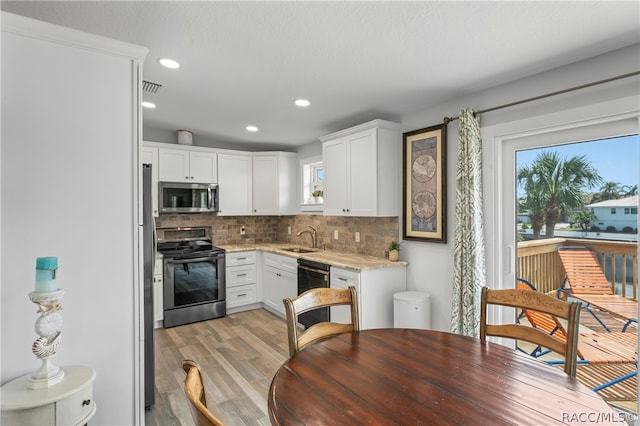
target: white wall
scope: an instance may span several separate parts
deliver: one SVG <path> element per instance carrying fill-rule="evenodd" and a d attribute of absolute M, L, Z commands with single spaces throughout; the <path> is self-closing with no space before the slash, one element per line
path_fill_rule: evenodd
<path fill-rule="evenodd" d="M 457 116 L 459 111 L 464 108 L 485 109 L 511 102 L 552 92 L 631 72 L 638 71 L 640 44 L 626 48 L 491 89 L 467 98 L 450 102 L 403 118 L 403 131 L 406 132 L 442 122 L 444 116 Z M 420 242 L 404 241 L 401 258 L 409 261 L 407 284 L 409 290 L 425 291 L 431 294 L 432 310 L 432 328 L 449 331 L 453 275 L 453 249 L 456 163 L 457 157 L 458 121 L 448 124 L 447 195 L 447 205 L 448 241 L 445 245 Z M 480 119 L 482 128 L 562 111 L 586 105 L 593 105 L 610 100 L 620 99 L 638 93 L 638 77 L 595 87 L 481 115 Z M 485 218 L 487 241 L 487 284 L 498 278 L 494 267 L 500 254 L 500 244 L 495 240 L 496 230 L 491 220 L 496 214 L 496 205 L 499 200 L 490 190 L 485 190 Z M 491 154 L 500 147 L 492 147 L 493 140 L 483 138 L 483 177 L 486 188 L 492 188 L 491 182 L 495 177 Z"/>
<path fill-rule="evenodd" d="M 319 141 L 304 145 L 299 148 L 297 152 L 299 160 L 305 159 L 311 157 L 322 156 L 322 143 Z"/>
<path fill-rule="evenodd" d="M 58 286 L 64 290 L 62 340 L 53 362 L 59 365 L 86 365 L 95 368 L 94 398 L 99 408 L 91 424 L 122 425 L 135 423 L 136 350 L 138 269 L 137 236 L 137 152 L 138 148 L 137 97 L 137 64 L 128 57 L 102 53 L 104 46 L 145 56 L 146 49 L 120 44 L 111 45 L 106 39 L 84 36 L 79 33 L 2 13 L 2 44 L 1 247 L 2 283 L 1 296 L 1 380 L 3 384 L 19 376 L 36 370 L 40 363 L 31 352 L 31 345 L 37 336 L 34 331 L 37 307 L 27 297 L 34 288 L 35 258 L 41 256 L 59 256 Z M 15 28 L 65 39 L 63 44 L 40 38 L 15 34 Z M 76 44 L 86 43 L 94 46 L 90 51 Z"/>

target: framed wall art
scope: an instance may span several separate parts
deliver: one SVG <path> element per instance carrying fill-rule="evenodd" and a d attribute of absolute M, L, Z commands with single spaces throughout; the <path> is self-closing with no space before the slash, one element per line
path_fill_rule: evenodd
<path fill-rule="evenodd" d="M 440 124 L 435 126 L 408 132 L 403 134 L 403 238 L 409 240 L 417 240 L 440 243 L 446 243 L 446 124 Z"/>

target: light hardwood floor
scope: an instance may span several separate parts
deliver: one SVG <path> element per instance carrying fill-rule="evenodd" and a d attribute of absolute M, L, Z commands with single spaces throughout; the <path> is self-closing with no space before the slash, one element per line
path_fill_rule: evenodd
<path fill-rule="evenodd" d="M 189 425 L 193 423 L 183 388 L 185 374 L 182 368 L 182 359 L 193 359 L 200 364 L 204 384 L 207 394 L 207 405 L 216 416 L 229 425 L 270 425 L 267 408 L 267 395 L 271 380 L 277 370 L 288 357 L 288 349 L 286 323 L 283 319 L 263 309 L 259 309 L 235 314 L 230 314 L 222 318 L 155 331 L 156 383 L 156 403 L 146 414 L 146 425 Z"/>
<path fill-rule="evenodd" d="M 146 414 L 146 424 L 151 426 L 188 425 L 193 423 L 183 388 L 185 374 L 182 368 L 182 359 L 193 359 L 200 364 L 210 410 L 228 425 L 270 425 L 267 409 L 267 395 L 271 380 L 277 370 L 288 357 L 288 349 L 286 323 L 283 319 L 263 309 L 230 314 L 222 318 L 155 331 L 156 367 L 156 403 Z M 613 405 L 637 414 L 637 377 L 612 387 L 601 395 Z M 582 314 L 581 323 L 599 332 L 594 321 Z M 580 381 L 585 365 L 577 372 Z M 608 326 L 617 326 L 613 320 Z"/>

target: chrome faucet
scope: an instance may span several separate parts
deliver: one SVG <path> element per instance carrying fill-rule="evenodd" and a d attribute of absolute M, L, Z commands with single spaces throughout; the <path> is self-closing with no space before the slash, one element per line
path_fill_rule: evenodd
<path fill-rule="evenodd" d="M 311 231 L 307 230 L 300 231 L 295 235 L 298 236 L 298 237 L 306 233 L 310 235 L 312 240 L 312 248 L 317 248 L 317 232 L 313 227 L 309 226 L 307 227 L 311 229 Z"/>

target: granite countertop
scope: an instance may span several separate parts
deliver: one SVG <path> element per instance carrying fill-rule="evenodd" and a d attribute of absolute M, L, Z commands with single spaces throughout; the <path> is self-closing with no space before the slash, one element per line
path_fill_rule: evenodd
<path fill-rule="evenodd" d="M 405 266 L 409 263 L 405 261 L 399 261 L 393 262 L 385 258 L 367 255 L 340 252 L 332 250 L 327 250 L 315 249 L 318 250 L 308 253 L 298 253 L 284 250 L 282 249 L 294 247 L 304 249 L 309 249 L 309 247 L 287 243 L 255 243 L 257 244 L 235 245 L 217 245 L 227 252 L 237 252 L 254 250 L 258 250 L 296 258 L 301 258 L 326 263 L 330 265 L 353 270 L 358 272 L 364 270 Z"/>

